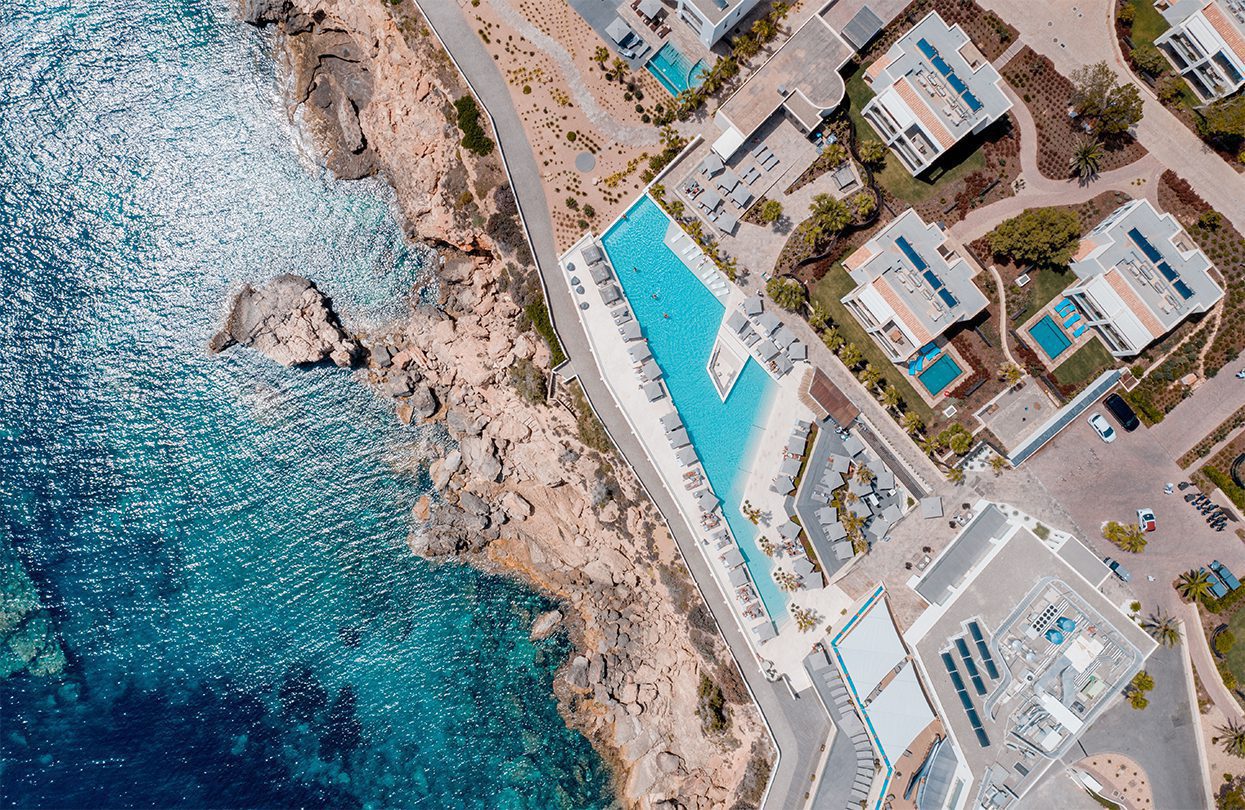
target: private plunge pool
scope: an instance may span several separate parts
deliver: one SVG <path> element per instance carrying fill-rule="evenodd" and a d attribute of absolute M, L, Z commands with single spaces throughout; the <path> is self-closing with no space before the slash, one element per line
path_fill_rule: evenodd
<path fill-rule="evenodd" d="M 757 546 L 758 529 L 740 511 L 748 470 L 769 415 L 777 385 L 755 360 L 748 358 L 724 401 L 706 368 L 724 315 L 724 305 L 664 242 L 670 219 L 647 194 L 634 204 L 600 239 L 659 367 L 672 401 L 681 418 L 713 490 L 722 502 L 722 511 L 741 552 L 761 601 L 777 625 L 784 619 L 788 599 L 772 579 L 772 561 Z"/>
<path fill-rule="evenodd" d="M 1038 344 L 1049 359 L 1053 361 L 1071 346 L 1072 341 L 1050 315 L 1046 315 L 1032 326 L 1028 331 L 1033 340 Z"/>
<path fill-rule="evenodd" d="M 919 381 L 931 396 L 937 396 L 962 374 L 962 370 L 951 356 L 945 353 L 918 376 Z"/>
<path fill-rule="evenodd" d="M 650 60 L 646 65 L 647 69 L 672 96 L 677 96 L 682 92 L 698 86 L 703 82 L 706 66 L 703 60 L 699 60 L 693 64 L 672 42 L 667 42 Z"/>

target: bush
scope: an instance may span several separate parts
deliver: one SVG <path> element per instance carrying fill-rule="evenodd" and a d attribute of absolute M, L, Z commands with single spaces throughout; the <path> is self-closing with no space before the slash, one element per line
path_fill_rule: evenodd
<path fill-rule="evenodd" d="M 793 279 L 780 277 L 775 277 L 766 282 L 766 292 L 775 304 L 789 311 L 796 311 L 801 307 L 806 299 L 806 292 L 803 286 L 797 281 Z"/>
<path fill-rule="evenodd" d="M 520 358 L 510 368 L 508 373 L 511 384 L 525 401 L 531 404 L 538 404 L 544 402 L 546 398 L 547 383 L 543 371 L 529 359 Z"/>
<path fill-rule="evenodd" d="M 1119 7 L 1117 13 L 1117 21 L 1130 29 L 1135 19 L 1135 8 L 1132 2 L 1124 2 Z"/>
<path fill-rule="evenodd" d="M 1206 466 L 1200 471 L 1217 487 L 1239 508 L 1245 509 L 1245 490 L 1237 486 L 1230 476 L 1217 468 L 1210 466 Z"/>
<path fill-rule="evenodd" d="M 1236 640 L 1234 634 L 1230 631 L 1226 630 L 1215 637 L 1214 647 L 1216 652 L 1220 655 L 1225 655 L 1231 650 L 1234 645 Z"/>
<path fill-rule="evenodd" d="M 697 715 L 701 718 L 704 731 L 710 734 L 722 734 L 730 728 L 730 720 L 727 712 L 725 696 L 720 687 L 703 672 L 698 687 L 698 704 L 696 710 Z"/>
<path fill-rule="evenodd" d="M 767 224 L 772 224 L 778 221 L 782 217 L 783 211 L 783 205 L 777 200 L 771 200 L 767 199 L 760 207 L 759 213 L 761 221 Z"/>
<path fill-rule="evenodd" d="M 1203 230 L 1218 230 L 1222 224 L 1222 216 L 1219 212 L 1212 209 L 1204 212 L 1200 215 L 1197 221 L 1197 226 Z"/>
<path fill-rule="evenodd" d="M 1131 58 L 1135 66 L 1146 73 L 1156 77 L 1166 72 L 1168 64 L 1166 59 L 1156 46 L 1149 43 L 1142 43 L 1132 50 Z"/>
<path fill-rule="evenodd" d="M 524 310 L 533 327 L 548 345 L 551 355 L 551 366 L 556 367 L 567 359 L 553 326 L 548 311 L 546 304 L 543 297 L 538 300 L 526 306 Z"/>
<path fill-rule="evenodd" d="M 490 154 L 494 148 L 494 143 L 488 136 L 479 121 L 480 111 L 474 98 L 470 95 L 465 95 L 453 102 L 457 113 L 457 124 L 463 135 L 461 146 L 478 155 L 483 156 Z"/>
<path fill-rule="evenodd" d="M 1063 267 L 1069 263 L 1079 243 L 1081 229 L 1078 216 L 1072 211 L 1064 208 L 1037 208 L 1028 210 L 1001 223 L 987 237 L 992 251 L 996 254 L 1009 257 L 1018 263 L 1031 263 L 1040 267 Z"/>

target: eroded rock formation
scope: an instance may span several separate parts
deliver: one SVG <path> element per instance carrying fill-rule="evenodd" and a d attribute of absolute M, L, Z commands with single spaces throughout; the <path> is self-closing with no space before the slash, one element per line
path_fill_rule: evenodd
<path fill-rule="evenodd" d="M 327 297 L 305 278 L 285 273 L 267 281 L 257 288 L 247 284 L 234 297 L 223 328 L 209 342 L 209 351 L 217 353 L 237 344 L 253 348 L 286 367 L 318 363 L 328 358 L 341 367 L 351 367 L 359 346 L 342 328 Z"/>

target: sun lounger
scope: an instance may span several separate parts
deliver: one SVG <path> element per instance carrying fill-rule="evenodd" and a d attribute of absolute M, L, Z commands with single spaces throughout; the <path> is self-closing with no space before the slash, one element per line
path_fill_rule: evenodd
<path fill-rule="evenodd" d="M 752 150 L 752 156 L 759 159 L 766 150 L 766 146 L 762 143 Z"/>
<path fill-rule="evenodd" d="M 1079 313 L 1073 315 L 1068 319 L 1064 321 L 1063 326 L 1066 328 L 1070 328 L 1082 319 Z"/>
<path fill-rule="evenodd" d="M 1086 331 L 1087 327 L 1085 324 L 1079 324 L 1073 332 L 1073 338 L 1078 338 Z"/>
<path fill-rule="evenodd" d="M 654 402 L 665 397 L 665 392 L 660 382 L 656 381 L 651 381 L 643 385 L 642 389 L 646 396 L 648 402 Z"/>

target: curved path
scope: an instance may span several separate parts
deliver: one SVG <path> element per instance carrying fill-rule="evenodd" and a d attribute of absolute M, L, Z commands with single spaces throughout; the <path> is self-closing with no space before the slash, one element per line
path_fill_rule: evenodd
<path fill-rule="evenodd" d="M 997 13 L 1020 31 L 1021 38 L 1037 52 L 1051 59 L 1057 69 L 1066 76 L 1084 65 L 1105 59 L 1123 81 L 1136 84 L 1142 92 L 1145 115 L 1136 128 L 1136 137 L 1163 167 L 1169 167 L 1186 179 L 1203 199 L 1220 212 L 1241 232 L 1245 232 L 1245 177 L 1229 166 L 1159 102 L 1145 85 L 1138 82 L 1124 62 L 1115 37 L 1112 14 L 1113 3 L 1100 0 L 1073 0 L 1071 4 L 1059 4 L 1057 13 L 1052 13 L 1052 5 L 1029 0 L 981 0 L 981 6 Z"/>
<path fill-rule="evenodd" d="M 417 0 L 420 9 L 491 119 L 499 147 L 542 278 L 558 269 L 553 229 L 537 163 L 501 72 L 482 46 L 457 2 Z M 750 646 L 731 617 L 732 611 L 716 588 L 699 589 L 711 611 L 772 734 L 780 754 L 765 801 L 765 807 L 786 808 L 800 806 L 821 760 L 821 749 L 833 726 L 811 688 L 794 697 L 784 683 L 771 683 L 762 676 Z M 587 338 L 569 290 L 565 284 L 544 285 L 551 314 L 564 347 L 593 406 L 626 461 L 631 465 L 641 483 L 661 480 L 637 437 L 633 434 L 592 359 Z M 683 520 L 666 521 L 697 584 L 713 582 L 713 574 Z M 677 506 L 664 488 L 645 489 L 663 515 L 677 514 Z"/>

